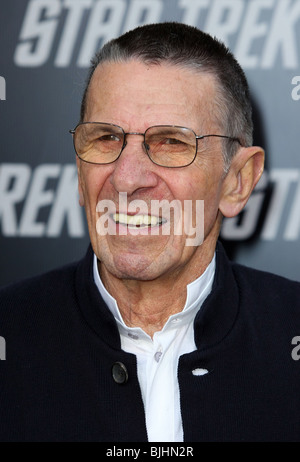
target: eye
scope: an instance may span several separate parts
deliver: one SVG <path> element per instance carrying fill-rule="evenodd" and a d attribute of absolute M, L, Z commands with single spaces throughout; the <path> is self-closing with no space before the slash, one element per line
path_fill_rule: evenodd
<path fill-rule="evenodd" d="M 170 145 L 179 144 L 185 144 L 184 142 L 176 138 L 164 138 L 166 139 L 162 140 L 162 143 Z"/>
<path fill-rule="evenodd" d="M 98 140 L 102 142 L 120 142 L 121 140 L 121 138 L 116 134 L 106 134 L 98 137 Z"/>

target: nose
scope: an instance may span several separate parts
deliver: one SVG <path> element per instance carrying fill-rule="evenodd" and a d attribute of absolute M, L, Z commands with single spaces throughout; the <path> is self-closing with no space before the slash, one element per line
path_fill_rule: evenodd
<path fill-rule="evenodd" d="M 131 133 L 126 135 L 126 142 L 121 154 L 114 164 L 115 167 L 111 175 L 110 181 L 118 193 L 122 192 L 126 192 L 128 196 L 134 194 L 136 191 L 148 188 L 154 188 L 158 183 L 158 177 L 154 171 L 156 166 L 149 158 L 146 151 L 142 137 L 144 135 L 137 133 Z"/>

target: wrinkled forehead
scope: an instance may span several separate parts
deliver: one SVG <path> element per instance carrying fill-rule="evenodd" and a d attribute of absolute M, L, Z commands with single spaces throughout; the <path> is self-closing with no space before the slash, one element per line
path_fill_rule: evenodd
<path fill-rule="evenodd" d="M 131 59 L 123 62 L 111 62 L 107 61 L 99 64 L 95 70 L 89 85 L 86 102 L 86 118 L 89 119 L 96 108 L 110 106 L 126 111 L 126 106 L 131 109 L 134 105 L 137 111 L 142 110 L 153 105 L 169 108 L 170 111 L 175 111 L 180 107 L 186 112 L 190 111 L 199 112 L 199 118 L 204 116 L 207 122 L 210 118 L 215 122 L 218 105 L 215 100 L 218 92 L 218 86 L 216 78 L 212 73 L 169 63 L 150 64 L 137 60 Z"/>

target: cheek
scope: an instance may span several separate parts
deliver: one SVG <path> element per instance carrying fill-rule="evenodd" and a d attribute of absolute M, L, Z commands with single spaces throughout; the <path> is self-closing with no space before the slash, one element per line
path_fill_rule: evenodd
<path fill-rule="evenodd" d="M 198 210 L 202 210 L 202 206 L 197 209 L 196 201 L 203 201 L 204 213 L 204 227 L 206 231 L 209 230 L 214 223 L 217 217 L 219 208 L 219 204 L 221 196 L 223 171 L 217 171 L 214 169 L 202 167 L 201 168 L 197 166 L 197 174 L 187 177 L 183 184 L 183 188 L 181 188 L 182 195 L 180 199 L 187 200 L 192 200 L 193 204 L 193 223 L 195 224 L 199 218 L 196 214 Z"/>
<path fill-rule="evenodd" d="M 84 204 L 86 208 L 95 208 L 101 194 L 107 181 L 109 173 L 105 167 L 88 164 L 81 169 L 80 175 L 80 183 L 85 204 Z"/>
<path fill-rule="evenodd" d="M 216 175 L 208 171 L 207 172 L 205 168 L 201 168 L 197 166 L 192 175 L 190 172 L 186 172 L 186 174 L 171 178 L 170 179 L 167 184 L 168 184 L 174 198 L 182 201 L 185 200 L 211 200 L 215 194 L 217 194 L 217 187 Z"/>

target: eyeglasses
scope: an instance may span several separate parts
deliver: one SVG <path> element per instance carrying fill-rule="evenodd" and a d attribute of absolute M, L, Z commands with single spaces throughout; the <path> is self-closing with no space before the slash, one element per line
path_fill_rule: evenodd
<path fill-rule="evenodd" d="M 241 144 L 240 140 L 229 136 L 212 134 L 206 135 L 196 135 L 192 129 L 179 126 L 167 125 L 162 125 L 149 127 L 144 133 L 134 132 L 124 132 L 123 128 L 117 125 L 98 122 L 84 122 L 77 125 L 74 129 L 69 131 L 73 136 L 73 141 L 76 154 L 82 160 L 88 163 L 97 164 L 109 164 L 115 162 L 121 154 L 127 143 L 126 139 L 128 135 L 139 135 L 144 137 L 143 146 L 146 153 L 152 162 L 160 166 L 173 168 L 189 166 L 195 159 L 198 149 L 198 143 L 208 137 L 215 137 L 224 138 Z"/>

